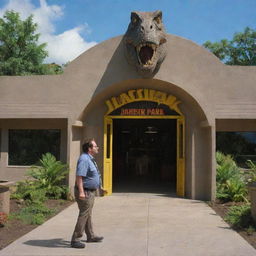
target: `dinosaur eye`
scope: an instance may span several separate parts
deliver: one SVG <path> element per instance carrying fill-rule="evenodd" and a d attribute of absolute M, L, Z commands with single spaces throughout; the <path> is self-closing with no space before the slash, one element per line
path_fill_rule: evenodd
<path fill-rule="evenodd" d="M 157 17 L 154 19 L 158 25 L 159 24 L 161 23 L 161 18 L 159 17 Z"/>
<path fill-rule="evenodd" d="M 134 16 L 132 19 L 132 23 L 136 23 L 137 21 L 137 20 Z"/>

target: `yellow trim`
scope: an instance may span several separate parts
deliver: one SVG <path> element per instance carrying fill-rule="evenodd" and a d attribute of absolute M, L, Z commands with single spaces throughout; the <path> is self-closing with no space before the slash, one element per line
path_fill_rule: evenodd
<path fill-rule="evenodd" d="M 174 96 L 158 91 L 146 89 L 138 89 L 136 90 L 131 90 L 126 93 L 119 94 L 119 97 L 112 97 L 111 100 L 105 101 L 108 107 L 108 111 L 104 118 L 104 163 L 103 184 L 104 188 L 108 191 L 108 195 L 112 194 L 112 154 L 113 132 L 113 119 L 177 119 L 177 173 L 176 192 L 178 196 L 185 197 L 185 119 L 183 115 L 177 106 L 180 102 Z M 151 116 L 115 116 L 107 115 L 114 110 L 129 103 L 135 101 L 154 101 L 159 103 L 168 105 L 172 109 L 181 115 Z M 107 158 L 107 151 L 109 149 L 109 155 Z M 107 129 L 109 125 L 109 132 Z"/>
<path fill-rule="evenodd" d="M 133 102 L 144 101 L 148 101 L 155 102 L 159 104 L 163 104 L 167 105 L 171 109 L 182 115 L 181 111 L 179 109 L 177 105 L 181 103 L 175 96 L 171 95 L 167 95 L 167 93 L 155 90 L 149 89 L 133 89 L 135 90 L 130 90 L 126 93 L 122 93 L 118 96 L 117 97 L 113 97 L 105 102 L 108 108 L 108 110 L 106 114 L 107 115 L 113 111 L 129 103 Z"/>
<path fill-rule="evenodd" d="M 107 189 L 107 195 L 111 195 L 112 193 L 112 145 L 113 137 L 112 139 L 113 133 L 113 122 L 111 118 L 105 117 L 104 120 L 104 155 L 103 182 L 103 186 L 106 191 Z M 108 132 L 108 127 L 110 128 Z M 109 139 L 108 137 L 109 135 Z M 109 149 L 109 153 L 108 151 Z"/>
<path fill-rule="evenodd" d="M 185 127 L 185 123 L 184 119 L 177 119 L 177 174 L 176 191 L 177 195 L 183 197 L 185 196 L 185 130 L 184 125 Z"/>

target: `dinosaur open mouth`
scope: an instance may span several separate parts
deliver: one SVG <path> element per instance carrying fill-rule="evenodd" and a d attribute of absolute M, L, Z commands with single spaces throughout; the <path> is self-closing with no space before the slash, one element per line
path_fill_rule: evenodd
<path fill-rule="evenodd" d="M 155 56 L 156 45 L 151 43 L 145 43 L 141 44 L 136 47 L 138 59 L 140 64 L 144 66 L 149 66 L 153 64 L 154 54 Z"/>

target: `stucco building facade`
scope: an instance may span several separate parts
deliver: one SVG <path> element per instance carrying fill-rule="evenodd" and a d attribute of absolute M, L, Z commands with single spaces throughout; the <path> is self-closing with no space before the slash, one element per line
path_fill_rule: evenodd
<path fill-rule="evenodd" d="M 1 132 L 0 179 L 16 181 L 24 178 L 26 166 L 9 165 L 9 134 L 11 129 L 56 129 L 60 131 L 60 160 L 69 164 L 70 170 L 68 181 L 70 188 L 74 186 L 76 162 L 81 152 L 81 146 L 85 138 L 95 138 L 101 150 L 97 157 L 98 164 L 103 176 L 103 185 L 111 194 L 119 183 L 125 183 L 126 179 L 132 184 L 140 184 L 141 179 L 144 183 L 158 180 L 160 185 L 172 186 L 178 196 L 195 199 L 210 200 L 215 198 L 215 141 L 216 131 L 256 131 L 256 105 L 255 101 L 256 91 L 256 67 L 228 66 L 220 62 L 215 56 L 199 45 L 178 36 L 167 35 L 167 55 L 158 72 L 151 78 L 142 78 L 126 60 L 121 36 L 107 40 L 90 49 L 71 62 L 62 75 L 43 76 L 0 77 L 0 128 Z M 141 168 L 150 174 L 146 177 Z M 170 150 L 165 149 L 170 145 Z"/>

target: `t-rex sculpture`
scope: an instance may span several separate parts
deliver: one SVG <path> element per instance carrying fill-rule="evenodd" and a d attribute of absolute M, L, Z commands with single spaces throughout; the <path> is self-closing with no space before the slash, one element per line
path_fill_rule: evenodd
<path fill-rule="evenodd" d="M 142 77 L 147 78 L 151 77 L 159 70 L 160 66 L 164 59 L 166 55 L 166 45 L 167 37 L 162 20 L 162 11 L 156 11 L 154 12 L 131 12 L 131 21 L 125 34 L 123 39 L 125 46 L 125 53 L 128 63 L 136 67 L 138 72 Z"/>

